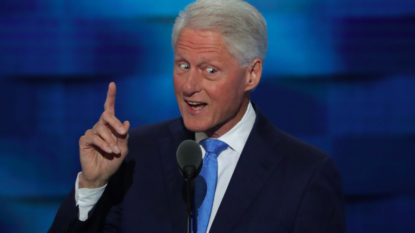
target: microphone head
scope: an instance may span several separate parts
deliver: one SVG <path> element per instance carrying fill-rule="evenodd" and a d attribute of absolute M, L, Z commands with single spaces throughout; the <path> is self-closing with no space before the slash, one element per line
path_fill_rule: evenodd
<path fill-rule="evenodd" d="M 198 143 L 197 143 L 193 140 L 185 140 L 178 147 L 176 155 L 180 170 L 180 171 L 185 177 L 186 178 L 192 178 L 196 177 L 199 173 L 203 164 L 202 153 L 201 149 Z M 188 170 L 190 169 L 191 171 Z M 188 173 L 190 172 L 191 174 Z M 191 177 L 188 176 L 190 175 Z"/>

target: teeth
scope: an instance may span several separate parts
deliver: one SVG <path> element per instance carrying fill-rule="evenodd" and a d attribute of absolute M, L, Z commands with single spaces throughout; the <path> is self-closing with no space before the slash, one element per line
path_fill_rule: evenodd
<path fill-rule="evenodd" d="M 192 105 L 192 109 L 197 110 L 199 110 L 203 108 L 201 106 L 197 107 L 193 107 Z"/>
<path fill-rule="evenodd" d="M 193 105 L 199 105 L 202 103 L 197 102 L 193 102 L 187 101 L 188 104 Z"/>
<path fill-rule="evenodd" d="M 200 102 L 196 102 L 186 101 L 191 107 L 191 108 L 195 110 L 199 110 L 203 108 L 205 105 L 205 104 Z"/>

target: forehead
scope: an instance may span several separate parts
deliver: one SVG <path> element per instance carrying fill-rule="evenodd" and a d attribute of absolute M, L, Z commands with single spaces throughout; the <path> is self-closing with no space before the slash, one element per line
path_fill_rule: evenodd
<path fill-rule="evenodd" d="M 187 55 L 193 54 L 197 55 L 220 56 L 229 55 L 229 53 L 224 42 L 220 33 L 215 31 L 209 30 L 195 30 L 188 28 L 184 28 L 180 34 L 177 40 L 175 48 L 175 53 L 182 56 Z"/>

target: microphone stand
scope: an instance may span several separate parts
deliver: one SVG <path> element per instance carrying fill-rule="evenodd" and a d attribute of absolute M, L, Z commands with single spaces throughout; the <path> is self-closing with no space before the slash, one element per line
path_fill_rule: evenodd
<path fill-rule="evenodd" d="M 187 179 L 185 180 L 186 184 L 186 196 L 187 214 L 187 233 L 192 233 L 191 226 L 191 215 L 193 203 L 194 190 L 193 181 L 195 179 Z"/>
<path fill-rule="evenodd" d="M 194 181 L 196 169 L 194 166 L 186 166 L 183 170 L 183 174 L 185 177 L 186 195 L 187 215 L 187 233 L 192 233 L 191 226 L 192 226 L 191 221 L 191 214 L 193 205 L 194 189 Z"/>

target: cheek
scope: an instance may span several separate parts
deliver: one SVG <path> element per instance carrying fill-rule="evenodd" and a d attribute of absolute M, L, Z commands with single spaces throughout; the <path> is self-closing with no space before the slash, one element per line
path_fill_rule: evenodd
<path fill-rule="evenodd" d="M 238 93 L 237 93 L 236 89 L 228 85 L 220 85 L 222 86 L 218 86 L 210 88 L 208 94 L 213 103 L 215 108 L 216 108 L 217 113 L 224 114 L 224 112 L 233 111 L 232 107 L 230 106 L 233 106 L 237 100 Z"/>
<path fill-rule="evenodd" d="M 173 83 L 174 91 L 176 95 L 176 96 L 181 93 L 180 88 L 181 90 L 181 86 L 182 86 L 180 82 L 180 78 L 175 75 L 173 77 Z"/>
<path fill-rule="evenodd" d="M 243 95 L 244 91 L 244 87 L 241 82 L 241 79 L 237 79 L 232 82 L 227 82 L 213 90 L 215 92 L 215 96 L 222 100 L 224 105 L 228 105 L 235 104 L 235 101 L 238 101 Z"/>

